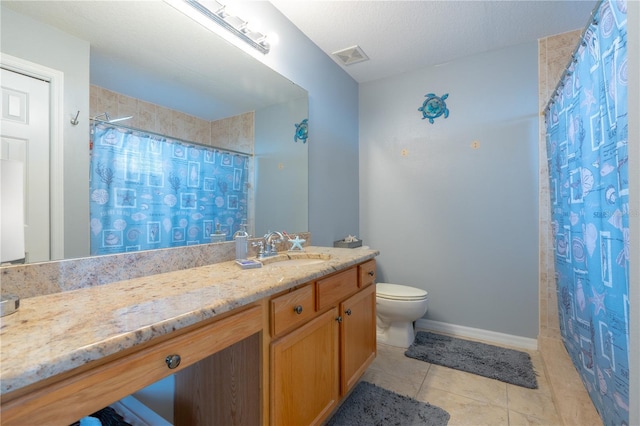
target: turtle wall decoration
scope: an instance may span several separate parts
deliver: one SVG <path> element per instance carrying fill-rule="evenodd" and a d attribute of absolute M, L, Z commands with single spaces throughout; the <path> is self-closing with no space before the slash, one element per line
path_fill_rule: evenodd
<path fill-rule="evenodd" d="M 422 119 L 427 119 L 428 117 L 430 123 L 434 124 L 434 119 L 442 115 L 446 119 L 449 115 L 449 111 L 446 105 L 445 101 L 448 97 L 448 92 L 440 97 L 435 95 L 434 93 L 430 93 L 425 95 L 426 99 L 424 101 L 422 105 L 418 110 L 421 111 L 423 116 Z"/>
<path fill-rule="evenodd" d="M 308 119 L 304 118 L 300 123 L 295 124 L 296 130 L 294 137 L 294 142 L 302 141 L 302 143 L 306 143 L 306 142 L 308 138 Z"/>

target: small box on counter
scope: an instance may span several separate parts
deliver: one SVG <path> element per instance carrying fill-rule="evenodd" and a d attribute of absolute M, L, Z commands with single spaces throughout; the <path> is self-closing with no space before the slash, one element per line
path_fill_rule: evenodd
<path fill-rule="evenodd" d="M 362 240 L 353 241 L 351 242 L 347 242 L 344 240 L 340 240 L 338 241 L 334 241 L 333 246 L 339 248 L 354 248 L 361 247 L 363 243 Z"/>
<path fill-rule="evenodd" d="M 254 260 L 246 259 L 239 259 L 235 262 L 243 269 L 261 268 L 262 267 L 262 263 L 258 261 Z"/>

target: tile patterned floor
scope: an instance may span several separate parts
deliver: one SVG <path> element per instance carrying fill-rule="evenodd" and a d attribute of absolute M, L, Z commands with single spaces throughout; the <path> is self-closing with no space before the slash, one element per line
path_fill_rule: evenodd
<path fill-rule="evenodd" d="M 538 374 L 538 389 L 529 389 L 409 358 L 404 355 L 404 349 L 378 344 L 378 357 L 365 373 L 362 379 L 392 391 L 435 405 L 447 411 L 451 415 L 448 426 L 465 425 L 479 426 L 484 425 L 496 426 L 501 425 L 562 425 L 562 421 L 557 413 L 545 375 L 542 358 L 537 351 L 529 351 L 535 370 Z"/>

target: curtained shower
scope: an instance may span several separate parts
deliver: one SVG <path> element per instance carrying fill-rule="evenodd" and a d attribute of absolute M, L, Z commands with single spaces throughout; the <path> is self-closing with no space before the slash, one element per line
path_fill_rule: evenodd
<path fill-rule="evenodd" d="M 214 232 L 219 231 L 230 241 L 234 232 L 239 230 L 241 224 L 247 222 L 248 187 L 247 183 L 249 156 L 192 144 L 158 135 L 103 123 L 93 125 L 90 171 L 90 199 L 91 255 L 105 254 L 209 243 Z"/>
<path fill-rule="evenodd" d="M 564 344 L 593 402 L 605 425 L 629 424 L 629 205 L 627 86 L 626 0 L 611 0 L 599 2 L 545 113 L 546 134 L 554 241 L 555 272 L 561 332 Z"/>

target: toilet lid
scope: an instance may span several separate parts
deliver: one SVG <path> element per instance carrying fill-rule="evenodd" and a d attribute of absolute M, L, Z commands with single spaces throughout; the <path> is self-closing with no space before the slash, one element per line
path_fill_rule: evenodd
<path fill-rule="evenodd" d="M 397 300 L 422 300 L 427 298 L 427 292 L 421 289 L 402 285 L 386 283 L 376 283 L 376 296 L 386 299 Z"/>

